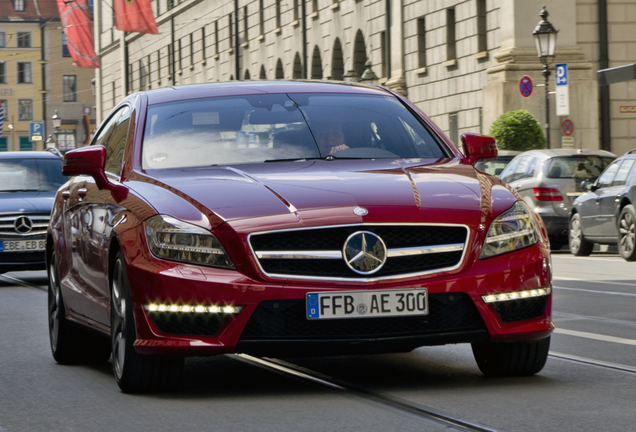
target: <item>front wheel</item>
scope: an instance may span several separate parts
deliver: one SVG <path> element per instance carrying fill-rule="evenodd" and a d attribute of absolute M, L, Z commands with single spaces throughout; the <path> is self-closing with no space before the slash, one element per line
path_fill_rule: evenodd
<path fill-rule="evenodd" d="M 628 205 L 624 207 L 619 215 L 618 221 L 619 239 L 618 247 L 620 255 L 627 261 L 636 261 L 636 211 L 633 205 Z"/>
<path fill-rule="evenodd" d="M 569 234 L 569 248 L 572 255 L 579 256 L 589 256 L 592 252 L 593 248 L 593 244 L 584 238 L 582 229 L 581 218 L 579 214 L 575 212 L 570 219 Z"/>
<path fill-rule="evenodd" d="M 61 290 L 58 265 L 55 252 L 53 252 L 49 260 L 48 277 L 49 275 L 48 302 L 49 338 L 52 355 L 59 364 L 105 363 L 110 357 L 110 348 L 107 338 L 91 333 L 66 319 L 66 310 Z"/>
<path fill-rule="evenodd" d="M 489 376 L 530 376 L 539 372 L 544 366 L 546 362 L 549 350 L 550 342 L 550 337 L 534 341 L 512 342 L 477 342 L 472 344 L 473 354 L 479 368 L 484 375 Z"/>
<path fill-rule="evenodd" d="M 184 361 L 182 357 L 177 358 L 156 356 L 141 355 L 136 352 L 133 345 L 136 339 L 136 333 L 133 307 L 128 279 L 123 254 L 119 252 L 114 263 L 111 284 L 111 338 L 114 375 L 121 390 L 127 393 L 137 393 L 153 391 L 171 391 L 177 388 L 181 379 Z"/>

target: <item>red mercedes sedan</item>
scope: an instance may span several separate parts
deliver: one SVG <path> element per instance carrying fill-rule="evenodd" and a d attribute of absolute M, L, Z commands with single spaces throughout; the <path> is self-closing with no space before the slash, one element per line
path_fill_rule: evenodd
<path fill-rule="evenodd" d="M 264 357 L 404 352 L 428 345 L 471 343 L 478 367 L 486 375 L 533 375 L 542 369 L 547 358 L 551 331 L 551 265 L 547 235 L 541 220 L 506 183 L 473 168 L 475 161 L 497 157 L 493 138 L 462 134 L 463 155 L 411 102 L 387 89 L 343 83 L 259 81 L 173 87 L 132 94 L 116 106 L 101 125 L 91 145 L 65 154 L 63 173 L 73 177 L 57 191 L 47 236 L 46 254 L 49 279 L 48 312 L 52 355 L 60 363 L 107 362 L 111 355 L 115 378 L 123 392 L 138 392 L 174 389 L 180 381 L 184 357 L 241 352 Z"/>

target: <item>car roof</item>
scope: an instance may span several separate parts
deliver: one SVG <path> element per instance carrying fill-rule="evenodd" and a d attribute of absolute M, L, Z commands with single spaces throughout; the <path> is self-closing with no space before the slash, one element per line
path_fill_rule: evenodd
<path fill-rule="evenodd" d="M 544 159 L 555 157 L 574 156 L 598 156 L 616 158 L 616 155 L 610 152 L 604 150 L 582 149 L 540 149 L 536 150 L 531 150 L 522 154 L 532 154 L 541 158 Z"/>
<path fill-rule="evenodd" d="M 0 152 L 0 159 L 55 159 L 61 159 L 59 156 L 47 151 L 11 151 L 9 152 Z"/>
<path fill-rule="evenodd" d="M 182 100 L 211 97 L 262 94 L 297 93 L 334 93 L 380 95 L 386 96 L 390 94 L 387 90 L 378 86 L 370 86 L 353 83 L 334 81 L 280 80 L 273 81 L 236 81 L 175 86 L 135 93 L 128 98 L 144 93 L 148 98 L 148 104 L 154 104 Z"/>

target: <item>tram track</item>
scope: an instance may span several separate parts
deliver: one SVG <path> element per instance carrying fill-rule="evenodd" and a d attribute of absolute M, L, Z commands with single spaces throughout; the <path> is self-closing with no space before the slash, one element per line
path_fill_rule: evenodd
<path fill-rule="evenodd" d="M 363 387 L 298 366 L 278 359 L 260 358 L 245 354 L 229 354 L 234 358 L 249 364 L 303 381 L 307 381 L 316 385 L 357 397 L 387 407 L 411 414 L 438 424 L 448 430 L 467 432 L 498 432 L 497 430 L 461 419 L 393 396 L 369 390 Z"/>

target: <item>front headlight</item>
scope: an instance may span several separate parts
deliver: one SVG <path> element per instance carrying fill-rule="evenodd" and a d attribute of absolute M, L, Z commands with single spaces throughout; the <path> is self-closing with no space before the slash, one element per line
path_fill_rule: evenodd
<path fill-rule="evenodd" d="M 538 236 L 533 223 L 532 217 L 527 207 L 523 201 L 518 201 L 508 210 L 500 215 L 491 223 L 481 255 L 481 259 L 487 258 L 521 249 L 536 244 L 538 240 Z"/>
<path fill-rule="evenodd" d="M 153 254 L 160 258 L 188 263 L 233 269 L 236 269 L 230 258 L 218 239 L 210 232 L 202 228 L 165 215 L 156 215 L 144 222 L 145 230 L 148 243 Z"/>

